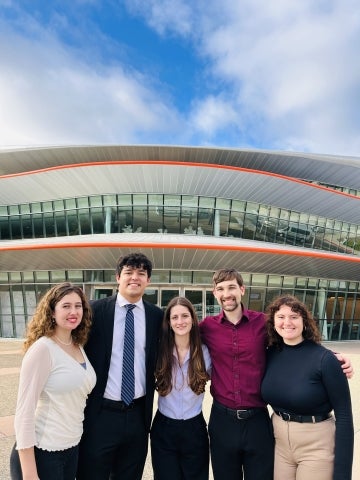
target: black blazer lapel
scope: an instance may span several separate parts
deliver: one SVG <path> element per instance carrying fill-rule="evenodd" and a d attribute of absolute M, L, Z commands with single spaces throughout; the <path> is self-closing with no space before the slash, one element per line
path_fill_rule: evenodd
<path fill-rule="evenodd" d="M 116 294 L 115 296 L 109 297 L 107 302 L 104 304 L 103 317 L 104 336 L 105 342 L 106 353 L 107 369 L 107 374 L 109 369 L 112 350 L 113 336 L 114 326 L 115 308 L 117 296 Z"/>

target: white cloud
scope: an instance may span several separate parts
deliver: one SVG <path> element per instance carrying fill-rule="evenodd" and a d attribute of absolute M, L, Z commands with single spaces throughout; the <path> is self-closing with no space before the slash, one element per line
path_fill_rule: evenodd
<path fill-rule="evenodd" d="M 178 116 L 168 104 L 167 99 L 159 94 L 159 89 L 150 78 L 128 67 L 105 65 L 94 58 L 94 63 L 89 64 L 90 52 L 80 52 L 65 46 L 52 34 L 41 28 L 33 19 L 30 25 L 31 35 L 21 36 L 9 29 L 1 29 L 0 38 L 0 125 L 0 145 L 9 145 L 108 143 L 137 143 L 140 138 L 159 138 L 159 133 L 164 137 L 178 128 Z"/>
<path fill-rule="evenodd" d="M 190 125 L 197 131 L 206 136 L 211 138 L 220 128 L 224 129 L 232 125 L 237 119 L 237 113 L 233 108 L 231 104 L 219 98 L 211 96 L 207 96 L 202 102 L 197 102 L 193 107 L 189 121 Z"/>
<path fill-rule="evenodd" d="M 218 133 L 228 125 L 227 115 L 222 115 L 224 102 L 230 104 L 232 112 L 237 112 L 237 118 L 232 118 L 232 124 L 238 127 L 240 141 L 242 129 L 257 130 L 258 146 L 288 148 L 296 145 L 305 150 L 313 149 L 317 152 L 351 154 L 360 155 L 360 115 L 356 112 L 359 108 L 360 61 L 358 46 L 360 42 L 360 10 L 357 0 L 329 0 L 317 2 L 310 0 L 279 0 L 272 2 L 265 0 L 244 0 L 237 2 L 232 0 L 184 1 L 172 1 L 172 9 L 168 0 L 151 1 L 151 10 L 146 2 L 137 1 L 138 11 L 142 4 L 144 17 L 155 30 L 173 29 L 173 33 L 191 38 L 197 51 L 207 62 L 207 75 L 211 75 L 218 87 L 209 92 L 204 89 L 203 97 L 194 101 L 195 109 L 191 116 L 196 119 L 200 111 L 218 103 L 220 110 L 217 116 L 214 112 L 209 117 L 218 120 Z M 177 25 L 177 8 L 186 12 L 186 18 L 193 24 L 185 30 Z M 165 7 L 167 18 L 159 18 L 148 13 Z M 207 129 L 208 134 L 216 137 L 216 120 Z M 203 123 L 199 121 L 200 133 L 204 132 Z M 191 14 L 185 9 L 191 7 Z"/>
<path fill-rule="evenodd" d="M 185 2 L 182 0 L 126 0 L 126 4 L 130 12 L 134 14 L 138 14 L 144 17 L 151 28 L 161 35 L 171 32 L 185 36 L 191 35 L 193 23 L 193 7 L 191 3 Z"/>
<path fill-rule="evenodd" d="M 166 41 L 168 36 L 186 46 L 190 45 L 202 61 L 195 76 L 198 87 L 195 95 L 185 104 L 175 107 L 176 99 L 170 99 L 168 92 L 175 94 L 181 87 L 181 78 L 175 78 L 175 85 L 164 85 L 159 78 L 149 77 L 158 73 L 158 67 L 149 65 L 146 73 L 133 68 L 127 46 L 119 44 L 104 32 L 97 30 L 88 33 L 82 50 L 64 44 L 56 34 L 63 35 L 71 28 L 65 13 L 53 14 L 47 29 L 33 17 L 24 15 L 18 10 L 15 22 L 0 21 L 0 145 L 68 143 L 169 143 L 213 144 L 360 155 L 360 58 L 357 51 L 360 40 L 360 11 L 357 0 L 303 0 L 279 0 L 272 2 L 265 0 L 195 0 L 126 0 L 129 11 L 144 22 Z M 106 54 L 126 50 L 126 60 L 112 58 L 106 63 Z M 89 24 L 82 18 L 83 23 L 71 39 L 80 38 Z M 2 0 L 1 7 L 16 5 Z"/>

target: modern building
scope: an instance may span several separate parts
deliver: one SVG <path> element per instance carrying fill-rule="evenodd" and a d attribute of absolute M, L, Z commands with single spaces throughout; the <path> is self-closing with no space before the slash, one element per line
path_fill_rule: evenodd
<path fill-rule="evenodd" d="M 153 261 L 154 271 L 146 297 L 163 308 L 174 295 L 185 295 L 195 304 L 200 318 L 219 309 L 212 295 L 211 277 L 215 269 L 232 266 L 242 273 L 247 287 L 245 300 L 249 308 L 263 310 L 272 298 L 281 293 L 292 293 L 304 300 L 317 318 L 325 340 L 360 339 L 360 158 L 238 149 L 166 146 L 126 146 L 120 145 L 9 149 L 0 149 L 0 337 L 21 337 L 38 299 L 50 285 L 66 280 L 82 285 L 90 299 L 114 293 L 116 287 L 114 268 L 118 257 L 131 251 L 143 251 Z"/>

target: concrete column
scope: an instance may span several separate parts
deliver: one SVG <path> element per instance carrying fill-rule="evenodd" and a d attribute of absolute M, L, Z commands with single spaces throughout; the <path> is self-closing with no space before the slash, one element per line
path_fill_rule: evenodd
<path fill-rule="evenodd" d="M 107 207 L 105 207 L 105 232 L 106 234 L 110 234 L 111 232 L 111 207 L 109 206 Z"/>
<path fill-rule="evenodd" d="M 321 332 L 323 340 L 328 340 L 328 331 L 327 327 L 326 310 L 326 299 L 327 301 L 326 293 L 324 288 L 320 288 L 318 291 L 317 300 L 317 307 L 319 319 L 323 319 L 322 331 Z"/>
<path fill-rule="evenodd" d="M 215 209 L 214 216 L 214 236 L 220 236 L 220 217 L 219 210 L 217 209 Z"/>

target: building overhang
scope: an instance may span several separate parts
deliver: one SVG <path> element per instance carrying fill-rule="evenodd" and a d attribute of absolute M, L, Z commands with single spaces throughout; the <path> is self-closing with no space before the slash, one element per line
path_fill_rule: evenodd
<path fill-rule="evenodd" d="M 213 271 L 220 268 L 231 267 L 243 272 L 322 278 L 330 280 L 360 281 L 360 258 L 356 256 L 288 246 L 220 237 L 206 237 L 163 234 L 124 233 L 107 235 L 75 236 L 65 238 L 57 238 L 5 241 L 0 243 L 1 271 L 74 270 L 114 270 L 118 256 L 139 250 L 144 253 L 152 260 L 154 270 L 180 270 Z"/>
<path fill-rule="evenodd" d="M 157 194 L 184 195 L 223 198 L 257 203 L 296 211 L 360 225 L 360 197 L 349 195 L 283 175 L 231 166 L 193 163 L 161 162 L 139 160 L 134 161 L 75 164 L 20 174 L 0 177 L 0 205 L 28 204 L 34 202 L 43 202 L 67 198 L 113 194 Z"/>
<path fill-rule="evenodd" d="M 144 160 L 151 161 L 210 163 L 216 165 L 224 165 L 248 168 L 281 175 L 351 188 L 360 189 L 360 158 L 354 157 L 291 152 L 251 149 L 243 149 L 216 147 L 205 147 L 161 145 L 86 145 L 82 146 L 56 146 L 0 149 L 0 176 L 59 166 L 83 163 Z"/>

